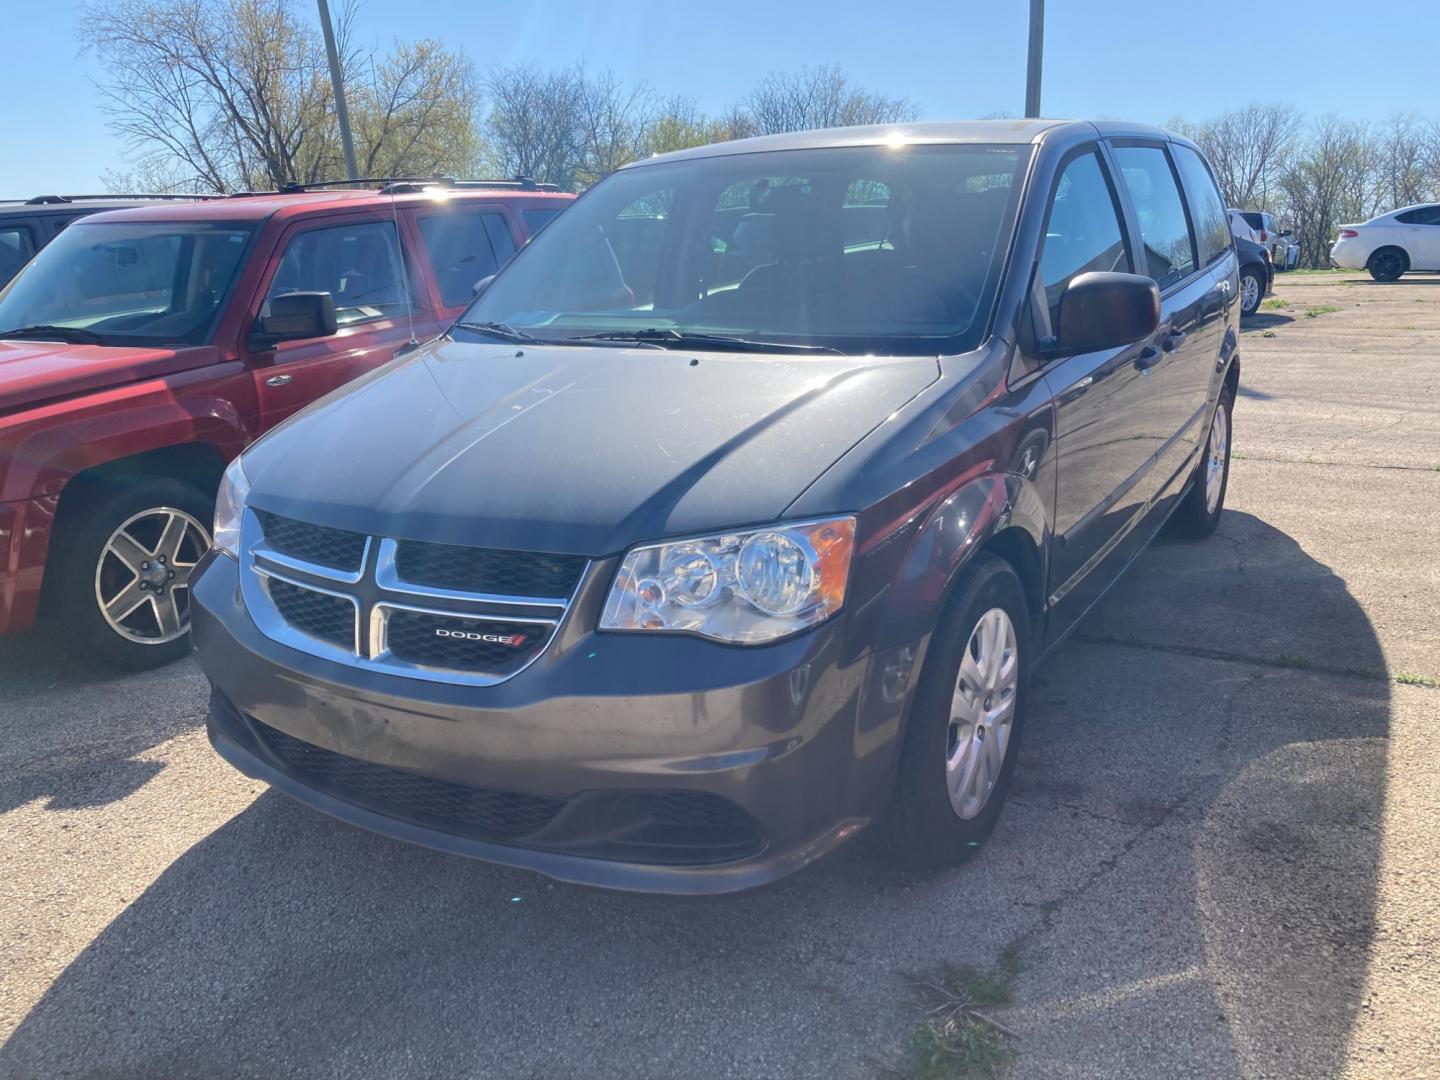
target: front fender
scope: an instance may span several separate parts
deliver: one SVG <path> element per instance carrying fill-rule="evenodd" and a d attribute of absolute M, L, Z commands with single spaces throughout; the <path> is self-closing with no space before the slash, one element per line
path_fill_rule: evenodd
<path fill-rule="evenodd" d="M 928 636 L 956 579 L 973 555 L 1001 532 L 1018 528 L 1039 566 L 1043 565 L 1046 534 L 1045 505 L 1031 472 L 1029 476 L 1019 473 L 987 473 L 971 480 L 935 504 L 906 530 L 910 538 L 885 589 L 871 609 L 872 625 L 865 631 L 876 650 L 915 642 Z"/>
<path fill-rule="evenodd" d="M 230 386 L 188 388 L 152 381 L 57 403 L 3 418 L 0 429 L 0 501 L 16 501 L 57 494 L 76 474 L 120 459 L 175 445 L 203 443 L 215 446 L 228 461 L 255 437 L 251 423 L 236 401 L 245 402 L 245 395 L 228 393 Z M 246 389 L 238 379 L 236 389 Z"/>

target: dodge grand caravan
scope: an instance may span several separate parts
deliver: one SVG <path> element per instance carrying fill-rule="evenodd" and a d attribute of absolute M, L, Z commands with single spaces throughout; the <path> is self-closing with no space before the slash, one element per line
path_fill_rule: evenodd
<path fill-rule="evenodd" d="M 1224 502 L 1237 375 L 1237 265 L 1219 192 L 1195 146 L 1158 130 L 1117 123 L 1019 121 L 844 129 L 768 137 L 662 155 L 620 170 L 589 191 L 503 270 L 437 343 L 389 363 L 262 438 L 226 470 L 209 552 L 193 585 L 196 648 L 213 685 L 209 732 L 216 749 L 240 770 L 341 819 L 414 842 L 601 886 L 688 893 L 742 890 L 796 870 L 871 824 L 903 864 L 940 867 L 960 862 L 992 832 L 1016 764 L 1031 675 L 1163 525 L 1197 538 L 1215 529 Z"/>

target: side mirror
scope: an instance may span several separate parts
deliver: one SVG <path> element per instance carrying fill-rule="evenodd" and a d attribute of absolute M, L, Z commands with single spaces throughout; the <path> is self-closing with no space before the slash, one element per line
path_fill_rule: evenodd
<path fill-rule="evenodd" d="M 1046 351 L 1050 356 L 1070 355 L 1130 345 L 1153 334 L 1159 325 L 1161 308 L 1159 290 L 1151 278 L 1134 274 L 1110 272 L 1088 272 L 1076 276 L 1067 285 L 1060 298 L 1058 320 L 1052 345 Z"/>
<path fill-rule="evenodd" d="M 490 274 L 476 281 L 472 287 L 472 292 L 474 296 L 478 296 L 489 286 L 496 276 L 495 274 Z"/>
<path fill-rule="evenodd" d="M 269 343 L 333 335 L 337 329 L 336 311 L 330 292 L 294 292 L 270 298 L 257 321 L 257 335 Z"/>

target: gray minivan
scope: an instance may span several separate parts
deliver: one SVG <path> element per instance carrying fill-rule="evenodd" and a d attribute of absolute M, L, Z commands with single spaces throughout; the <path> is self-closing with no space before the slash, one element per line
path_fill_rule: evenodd
<path fill-rule="evenodd" d="M 837 129 L 746 140 L 650 158 L 615 172 L 581 197 L 486 285 L 448 334 L 317 403 L 253 445 L 226 472 L 210 552 L 192 586 L 196 651 L 213 685 L 209 732 L 216 749 L 242 771 L 341 819 L 414 842 L 598 886 L 689 893 L 734 891 L 778 879 L 873 825 L 901 863 L 934 867 L 960 863 L 992 832 L 1016 765 L 1031 675 L 1162 527 L 1196 538 L 1214 531 L 1224 504 L 1237 367 L 1237 266 L 1220 193 L 1193 143 L 1137 124 L 1025 120 Z"/>

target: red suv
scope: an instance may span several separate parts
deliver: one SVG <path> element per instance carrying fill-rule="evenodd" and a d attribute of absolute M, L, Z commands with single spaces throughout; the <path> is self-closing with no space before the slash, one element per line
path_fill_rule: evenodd
<path fill-rule="evenodd" d="M 61 233 L 0 294 L 0 635 L 26 630 L 45 609 L 75 645 L 126 667 L 149 667 L 188 651 L 190 571 L 209 546 L 214 493 L 226 464 L 256 437 L 322 396 L 442 332 L 471 299 L 475 288 L 574 197 L 519 179 L 468 184 L 401 182 L 364 190 L 296 190 L 195 204 L 149 206 L 88 216 Z M 330 448 L 331 463 L 355 451 L 367 434 L 356 430 L 353 440 Z M 425 423 L 425 417 L 395 417 L 397 423 Z"/>

